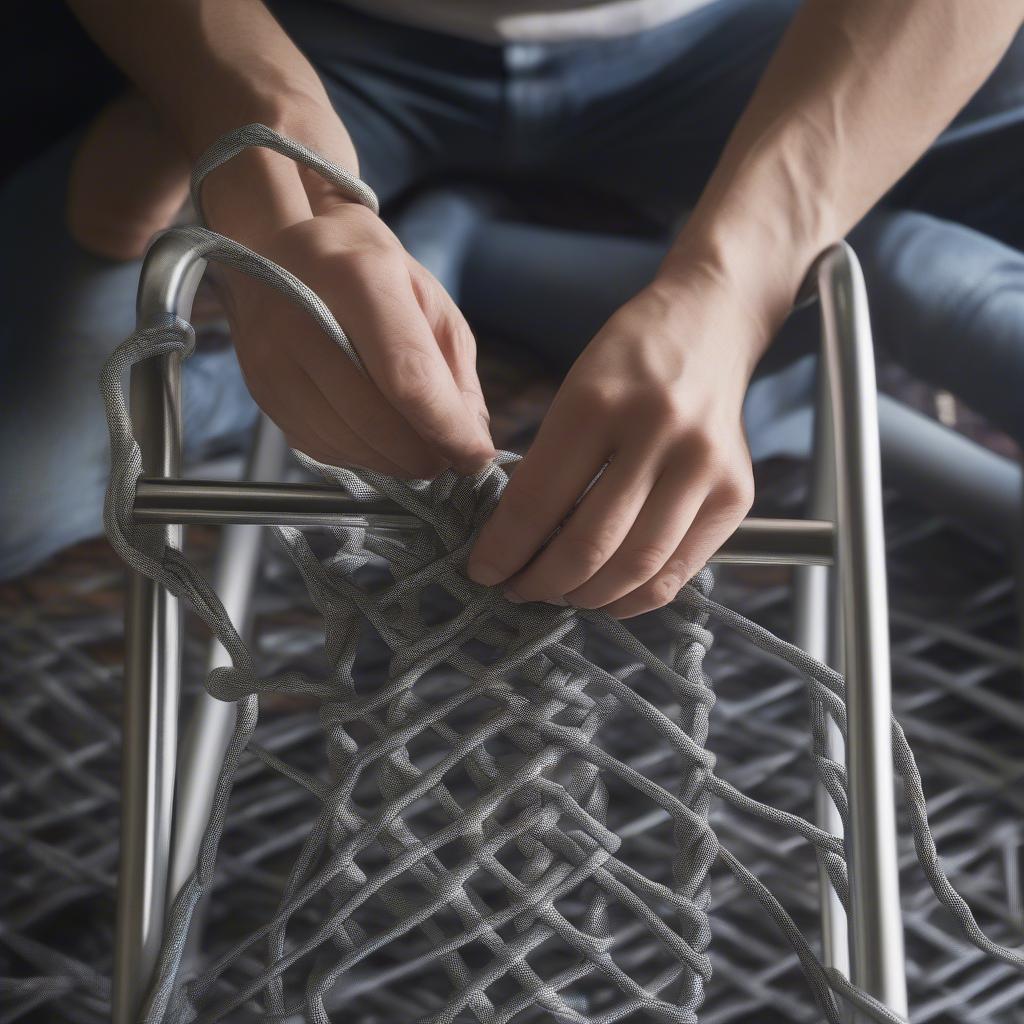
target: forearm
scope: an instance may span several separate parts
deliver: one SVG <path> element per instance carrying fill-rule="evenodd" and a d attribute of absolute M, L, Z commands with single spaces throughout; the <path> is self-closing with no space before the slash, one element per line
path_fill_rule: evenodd
<path fill-rule="evenodd" d="M 104 51 L 117 63 L 151 104 L 190 163 L 221 135 L 246 123 L 261 122 L 303 142 L 354 173 L 358 173 L 358 159 L 350 137 L 331 106 L 317 74 L 262 3 L 251 0 L 69 0 L 77 16 Z M 251 151 L 214 173 L 204 188 L 204 211 L 214 228 L 254 244 L 262 234 L 309 216 L 301 171 L 289 160 L 267 151 Z"/>
<path fill-rule="evenodd" d="M 711 271 L 735 280 L 749 300 L 752 314 L 764 320 L 764 346 L 784 317 L 809 263 L 827 244 L 843 236 L 912 165 L 993 70 L 1024 18 L 1024 4 L 1017 0 L 969 3 L 963 0 L 808 0 L 794 19 L 730 139 L 700 201 L 666 261 L 663 273 L 669 278 L 697 259 Z"/>

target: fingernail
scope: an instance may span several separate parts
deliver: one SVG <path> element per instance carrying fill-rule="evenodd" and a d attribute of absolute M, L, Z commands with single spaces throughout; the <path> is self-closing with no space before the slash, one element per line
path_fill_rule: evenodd
<path fill-rule="evenodd" d="M 492 436 L 490 430 L 490 424 L 488 419 L 482 412 L 479 416 L 479 420 L 481 425 L 483 434 L 487 441 L 493 444 Z"/>
<path fill-rule="evenodd" d="M 545 603 L 547 603 L 558 606 L 565 607 L 569 606 L 567 600 L 563 597 L 558 597 L 550 599 Z"/>
<path fill-rule="evenodd" d="M 506 589 L 503 592 L 504 597 L 510 602 L 516 604 L 520 604 L 524 603 L 524 599 L 517 594 L 514 590 Z"/>
<path fill-rule="evenodd" d="M 502 573 L 494 567 L 485 563 L 474 563 L 467 570 L 470 579 L 479 584 L 485 586 L 493 586 L 500 582 L 504 577 Z"/>

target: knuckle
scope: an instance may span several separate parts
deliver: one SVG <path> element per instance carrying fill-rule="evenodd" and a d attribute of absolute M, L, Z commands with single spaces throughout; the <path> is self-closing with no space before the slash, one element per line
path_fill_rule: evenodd
<path fill-rule="evenodd" d="M 582 416 L 590 418 L 608 416 L 618 411 L 622 403 L 621 395 L 617 391 L 603 383 L 597 382 L 581 387 L 576 395 L 576 408 Z"/>
<path fill-rule="evenodd" d="M 650 603 L 649 607 L 662 607 L 670 603 L 676 596 L 689 577 L 685 570 L 675 569 L 660 574 L 642 589 L 644 596 Z"/>
<path fill-rule="evenodd" d="M 446 334 L 446 342 L 451 360 L 459 364 L 474 365 L 476 360 L 477 348 L 474 336 L 470 328 L 464 322 L 460 323 L 456 322 Z"/>
<path fill-rule="evenodd" d="M 676 592 L 689 582 L 699 573 L 706 563 L 707 559 L 703 558 L 696 561 L 689 554 L 685 557 L 681 557 L 674 560 L 666 567 L 665 575 L 671 578 Z"/>
<path fill-rule="evenodd" d="M 379 246 L 362 244 L 348 246 L 334 250 L 329 257 L 332 269 L 345 275 L 351 284 L 376 280 L 383 274 L 391 270 L 386 253 Z"/>
<path fill-rule="evenodd" d="M 413 277 L 411 281 L 416 301 L 428 323 L 444 325 L 445 319 L 442 300 L 434 289 L 424 287 Z M 442 347 L 451 348 L 451 339 L 445 339 L 439 337 L 439 343 Z M 442 330 L 437 333 L 443 336 L 446 332 Z"/>
<path fill-rule="evenodd" d="M 402 345 L 395 348 L 390 354 L 389 367 L 389 383 L 392 394 L 400 402 L 413 405 L 430 405 L 434 397 L 436 382 L 434 378 L 432 361 L 428 355 L 417 347 L 409 345 Z"/>
<path fill-rule="evenodd" d="M 700 471 L 711 471 L 718 461 L 717 445 L 714 439 L 704 427 L 689 430 L 683 440 L 682 445 L 685 457 L 690 465 Z"/>
<path fill-rule="evenodd" d="M 755 495 L 755 489 L 752 471 L 748 468 L 744 470 L 734 469 L 728 472 L 716 487 L 717 504 L 721 507 L 723 513 L 729 517 L 740 517 L 745 516 L 752 506 Z"/>
<path fill-rule="evenodd" d="M 671 553 L 660 546 L 653 544 L 644 544 L 631 549 L 628 553 L 628 563 L 638 577 L 642 580 L 647 580 L 656 575 L 662 569 Z"/>
<path fill-rule="evenodd" d="M 671 389 L 659 388 L 643 395 L 637 402 L 638 411 L 654 418 L 656 422 L 665 427 L 678 431 L 686 430 L 690 426 L 691 414 L 681 396 Z"/>
<path fill-rule="evenodd" d="M 600 532 L 585 536 L 565 537 L 563 557 L 575 573 L 589 577 L 606 563 L 614 551 L 614 537 Z"/>
<path fill-rule="evenodd" d="M 734 508 L 739 514 L 744 515 L 749 512 L 754 502 L 755 494 L 755 487 L 752 473 L 746 472 L 733 478 L 731 492 L 731 502 Z"/>

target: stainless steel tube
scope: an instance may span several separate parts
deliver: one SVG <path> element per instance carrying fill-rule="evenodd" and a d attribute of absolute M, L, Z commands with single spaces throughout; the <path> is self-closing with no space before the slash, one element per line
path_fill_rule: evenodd
<path fill-rule="evenodd" d="M 850 834 L 846 837 L 851 879 L 851 977 L 854 982 L 896 1012 L 905 1015 L 907 1007 L 903 934 L 899 889 L 891 728 L 891 688 L 885 555 L 875 366 L 864 281 L 854 254 L 844 242 L 826 251 L 816 270 L 821 307 L 824 358 L 833 413 L 837 515 L 837 552 L 843 622 L 848 718 L 847 760 L 851 819 Z"/>
<path fill-rule="evenodd" d="M 419 522 L 392 502 L 360 503 L 336 488 L 314 484 L 279 484 L 260 482 L 159 480 L 145 478 L 138 483 L 135 508 L 135 520 L 148 523 L 223 524 L 249 523 L 300 526 L 328 526 L 346 522 L 370 521 L 375 527 L 414 529 Z M 833 559 L 834 527 L 830 521 L 748 518 L 711 560 L 722 563 L 829 564 Z"/>
<path fill-rule="evenodd" d="M 239 523 L 301 526 L 338 525 L 339 521 L 383 520 L 403 528 L 417 525 L 417 521 L 392 502 L 358 502 L 345 492 L 329 485 L 216 480 L 167 480 L 142 478 L 137 486 L 134 516 L 136 522 L 226 525 Z"/>
<path fill-rule="evenodd" d="M 711 558 L 711 562 L 721 564 L 762 564 L 827 565 L 833 563 L 835 530 L 832 521 L 773 519 L 748 517 Z"/>
<path fill-rule="evenodd" d="M 167 898 L 172 901 L 196 865 L 202 837 L 209 819 L 218 777 L 218 767 L 223 759 L 235 724 L 236 708 L 234 704 L 213 698 L 203 688 L 195 697 L 179 752 Z M 263 532 L 259 525 L 232 524 L 221 533 L 213 585 L 227 613 L 243 638 L 248 634 L 253 592 L 258 574 Z M 275 479 L 283 473 L 288 453 L 288 446 L 283 434 L 271 420 L 263 416 L 257 427 L 244 473 L 249 480 Z M 211 643 L 206 665 L 206 672 L 230 664 L 230 656 L 215 638 Z"/>
<path fill-rule="evenodd" d="M 123 693 L 122 812 L 113 990 L 113 1024 L 129 1024 L 137 1019 L 140 1004 L 155 965 L 164 931 L 176 756 L 180 666 L 181 626 L 178 602 L 161 587 L 133 573 L 129 576 L 125 628 L 125 669 Z M 175 477 L 181 472 L 180 367 L 178 357 L 164 357 L 139 364 L 132 372 L 130 399 L 132 421 L 142 456 L 144 472 L 155 477 Z M 172 232 L 154 242 L 143 266 L 136 315 L 141 326 L 164 321 L 170 311 L 187 317 L 205 264 Z M 168 542 L 180 543 L 181 526 L 165 525 Z"/>
<path fill-rule="evenodd" d="M 837 620 L 839 609 L 836 592 L 834 567 L 807 564 L 796 569 L 794 593 L 795 643 L 815 658 L 841 671 L 841 626 Z M 824 369 L 819 361 L 809 488 L 808 515 L 818 519 L 835 520 L 835 467 L 831 404 Z M 850 972 L 849 931 L 846 911 L 829 878 L 823 858 L 819 857 L 819 898 L 824 962 L 849 978 Z M 843 838 L 843 826 L 839 812 L 824 784 L 819 781 L 815 785 L 815 821 L 824 832 Z M 834 761 L 845 763 L 844 741 L 836 722 L 826 713 L 825 753 Z"/>

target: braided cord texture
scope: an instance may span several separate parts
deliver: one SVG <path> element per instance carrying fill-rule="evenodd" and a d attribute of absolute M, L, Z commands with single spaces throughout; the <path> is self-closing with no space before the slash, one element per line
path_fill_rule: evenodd
<path fill-rule="evenodd" d="M 810 843 L 844 903 L 849 888 L 842 842 L 811 823 L 747 796 L 719 777 L 706 743 L 714 696 L 703 670 L 709 616 L 800 671 L 810 696 L 813 764 L 849 828 L 845 770 L 825 754 L 826 712 L 845 734 L 844 682 L 836 672 L 711 599 L 711 573 L 702 571 L 659 616 L 671 647 L 660 656 L 630 629 L 602 613 L 511 602 L 465 577 L 467 552 L 503 492 L 512 455 L 505 453 L 472 479 L 446 473 L 433 482 L 404 482 L 375 473 L 301 462 L 363 502 L 388 497 L 420 519 L 424 529 L 397 537 L 350 525 L 326 531 L 324 550 L 316 550 L 312 533 L 273 527 L 324 620 L 326 669 L 320 677 L 297 671 L 262 677 L 212 587 L 160 529 L 134 523 L 131 512 L 142 463 L 127 411 L 127 371 L 143 358 L 189 355 L 195 336 L 183 320 L 138 330 L 112 354 L 100 378 L 111 437 L 112 469 L 105 509 L 107 535 L 125 562 L 187 603 L 225 647 L 233 664 L 210 672 L 206 685 L 212 696 L 237 703 L 236 727 L 224 760 L 197 867 L 172 904 L 159 964 L 142 1016 L 146 1022 L 246 1019 L 327 1021 L 336 989 L 397 984 L 400 974 L 373 968 L 380 952 L 401 947 L 445 976 L 448 993 L 422 1017 L 437 1023 L 468 1019 L 496 1024 L 546 1013 L 558 1021 L 610 1023 L 638 1013 L 657 1020 L 695 1022 L 710 972 L 709 871 L 721 863 L 766 910 L 797 955 L 825 1019 L 840 1024 L 840 1000 L 879 1022 L 901 1019 L 822 964 L 777 898 L 719 842 L 707 818 L 716 797 L 751 816 L 752 823 L 786 829 Z M 194 909 L 211 888 L 233 780 L 246 753 L 308 790 L 320 808 L 282 886 L 274 918 L 190 979 L 180 975 Z M 941 868 L 928 822 L 921 779 L 903 731 L 892 722 L 896 771 L 903 783 L 919 861 L 939 901 L 955 915 L 969 940 L 992 957 L 1024 969 L 1024 956 L 987 938 Z M 318 707 L 324 747 L 324 772 L 299 771 L 253 743 L 262 692 L 311 698 Z M 192 230 L 199 254 L 262 279 L 298 304 L 358 366 L 356 350 L 323 302 L 292 275 L 247 249 L 200 227 Z M 600 742 L 603 725 L 630 721 L 639 748 L 668 753 L 676 767 L 673 793 L 613 756 Z M 645 876 L 630 857 L 651 829 L 668 829 L 676 855 L 663 880 Z M 386 650 L 386 672 L 365 655 L 373 647 Z M 636 934 L 645 936 L 643 959 L 629 956 Z"/>

